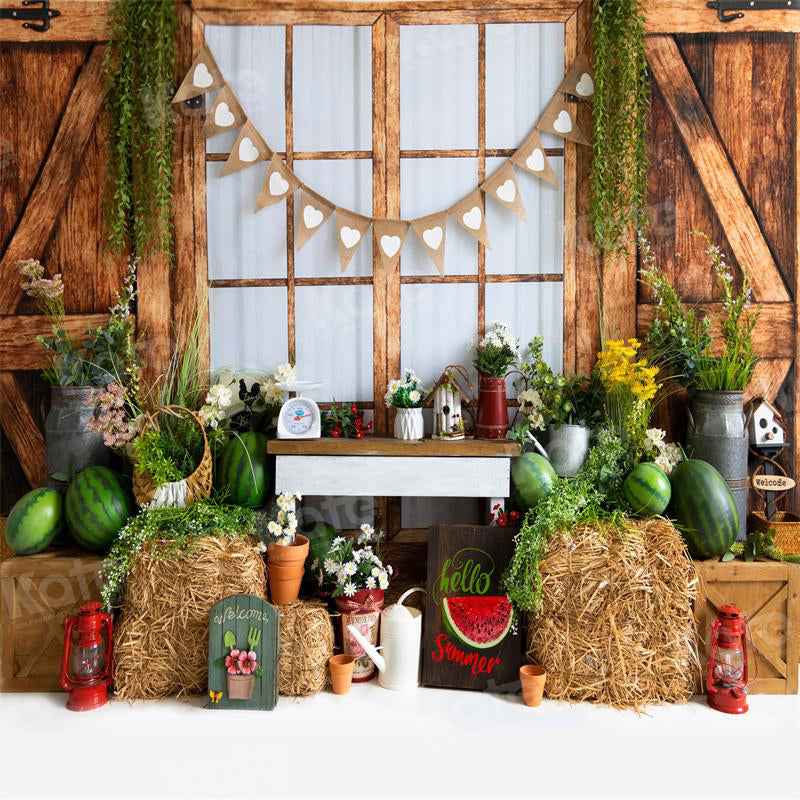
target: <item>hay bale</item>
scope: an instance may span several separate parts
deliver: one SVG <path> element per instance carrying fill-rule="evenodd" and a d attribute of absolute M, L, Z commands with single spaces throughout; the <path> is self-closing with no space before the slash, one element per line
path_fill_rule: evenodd
<path fill-rule="evenodd" d="M 628 529 L 594 525 L 553 538 L 540 564 L 543 581 L 543 602 L 540 616 L 529 621 L 528 658 L 546 667 L 548 674 L 545 691 L 548 697 L 573 701 L 588 700 L 621 708 L 641 708 L 648 703 L 687 701 L 693 692 L 693 677 L 698 666 L 692 605 L 696 592 L 697 574 L 678 531 L 669 521 L 658 518 L 647 520 L 629 520 Z"/>
<path fill-rule="evenodd" d="M 263 558 L 256 548 L 256 538 L 236 537 L 206 537 L 195 541 L 189 551 L 177 556 L 157 557 L 170 543 L 165 541 L 157 546 L 155 558 L 148 550 L 140 553 L 126 582 L 122 609 L 114 633 L 115 665 L 115 688 L 118 697 L 129 700 L 202 693 L 207 689 L 208 654 L 208 614 L 214 603 L 232 594 L 252 594 L 266 600 L 266 578 Z"/>
<path fill-rule="evenodd" d="M 278 670 L 279 674 L 279 694 L 290 696 L 306 696 L 319 693 L 325 688 L 328 678 L 328 660 L 333 654 L 333 628 L 327 608 L 321 603 L 300 601 L 280 608 L 280 649 Z"/>

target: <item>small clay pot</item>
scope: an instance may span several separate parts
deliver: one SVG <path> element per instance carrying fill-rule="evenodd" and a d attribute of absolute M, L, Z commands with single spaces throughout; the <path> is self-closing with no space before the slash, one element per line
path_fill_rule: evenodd
<path fill-rule="evenodd" d="M 272 602 L 276 605 L 285 605 L 295 602 L 298 597 L 304 573 L 304 566 L 309 550 L 309 541 L 305 536 L 297 535 L 293 544 L 285 545 L 270 543 L 268 549 L 268 563 L 269 585 Z"/>
<path fill-rule="evenodd" d="M 347 694 L 350 690 L 352 682 L 355 660 L 354 656 L 347 654 L 341 654 L 330 657 L 329 662 L 333 693 L 339 695 Z"/>
<path fill-rule="evenodd" d="M 526 706 L 533 707 L 538 707 L 542 699 L 547 673 L 543 666 L 529 664 L 521 667 L 519 673 L 522 686 L 523 701 Z"/>

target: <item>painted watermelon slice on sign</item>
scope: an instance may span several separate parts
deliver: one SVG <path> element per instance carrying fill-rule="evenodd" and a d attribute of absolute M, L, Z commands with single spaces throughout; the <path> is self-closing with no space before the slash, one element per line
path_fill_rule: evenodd
<path fill-rule="evenodd" d="M 442 609 L 443 619 L 450 635 L 467 647 L 477 649 L 488 649 L 498 646 L 505 638 L 513 626 L 513 611 L 511 601 L 505 596 L 462 596 L 442 599 Z"/>

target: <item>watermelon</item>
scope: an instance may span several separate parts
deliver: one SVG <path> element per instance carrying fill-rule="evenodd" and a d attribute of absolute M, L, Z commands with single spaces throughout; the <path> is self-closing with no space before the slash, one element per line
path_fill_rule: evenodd
<path fill-rule="evenodd" d="M 734 499 L 724 479 L 712 465 L 702 460 L 693 459 L 682 462 L 676 466 L 671 475 L 672 492 L 671 511 L 693 557 L 705 559 L 721 556 L 727 552 L 735 541 L 738 533 L 738 515 Z"/>
<path fill-rule="evenodd" d="M 267 437 L 261 433 L 247 432 L 232 439 L 223 449 L 215 463 L 214 485 L 217 492 L 224 495 L 226 501 L 232 504 L 255 508 L 261 507 L 272 490 L 274 461 L 267 456 Z"/>
<path fill-rule="evenodd" d="M 513 613 L 511 601 L 506 596 L 463 596 L 442 599 L 443 617 L 446 626 L 452 636 L 461 642 L 464 646 L 476 649 L 487 649 L 500 644 L 510 631 L 513 621 Z"/>
<path fill-rule="evenodd" d="M 650 517 L 661 514 L 665 511 L 671 498 L 671 485 L 668 477 L 662 469 L 653 463 L 644 462 L 637 465 L 625 479 L 623 487 L 625 495 L 635 514 L 642 517 Z"/>
<path fill-rule="evenodd" d="M 126 480 L 119 474 L 107 467 L 99 466 L 90 466 L 80 471 L 75 477 L 67 490 L 65 506 L 65 513 L 68 526 L 75 540 L 84 548 L 93 552 L 104 552 L 109 548 L 116 535 L 134 513 L 136 506 Z"/>
<path fill-rule="evenodd" d="M 333 540 L 339 533 L 333 526 L 326 522 L 318 522 L 305 524 L 301 528 L 301 533 L 309 539 L 309 553 L 305 563 L 305 579 L 316 587 L 317 583 L 317 574 L 328 554 Z M 318 569 L 313 570 L 312 566 L 316 560 Z"/>
<path fill-rule="evenodd" d="M 26 493 L 12 508 L 6 521 L 5 536 L 9 548 L 17 555 L 29 555 L 41 552 L 49 546 L 63 526 L 63 500 L 61 494 L 54 489 L 40 488 Z"/>
<path fill-rule="evenodd" d="M 557 476 L 552 466 L 548 460 L 539 454 L 528 452 L 517 458 L 512 462 L 511 475 L 515 494 L 522 503 L 523 510 L 530 509 L 551 492 L 554 485 L 557 480 Z"/>

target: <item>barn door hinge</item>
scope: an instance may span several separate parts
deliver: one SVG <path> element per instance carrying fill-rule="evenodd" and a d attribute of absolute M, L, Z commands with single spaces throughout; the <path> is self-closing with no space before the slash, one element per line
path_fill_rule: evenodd
<path fill-rule="evenodd" d="M 800 10 L 800 0 L 714 0 L 714 2 L 708 2 L 707 7 L 716 11 L 719 22 L 730 22 L 744 17 L 743 11 L 784 10 Z"/>
<path fill-rule="evenodd" d="M 11 19 L 23 22 L 24 28 L 40 32 L 44 32 L 50 29 L 50 19 L 60 16 L 61 12 L 50 8 L 50 0 L 22 0 L 23 8 L 0 8 L 0 19 Z"/>

